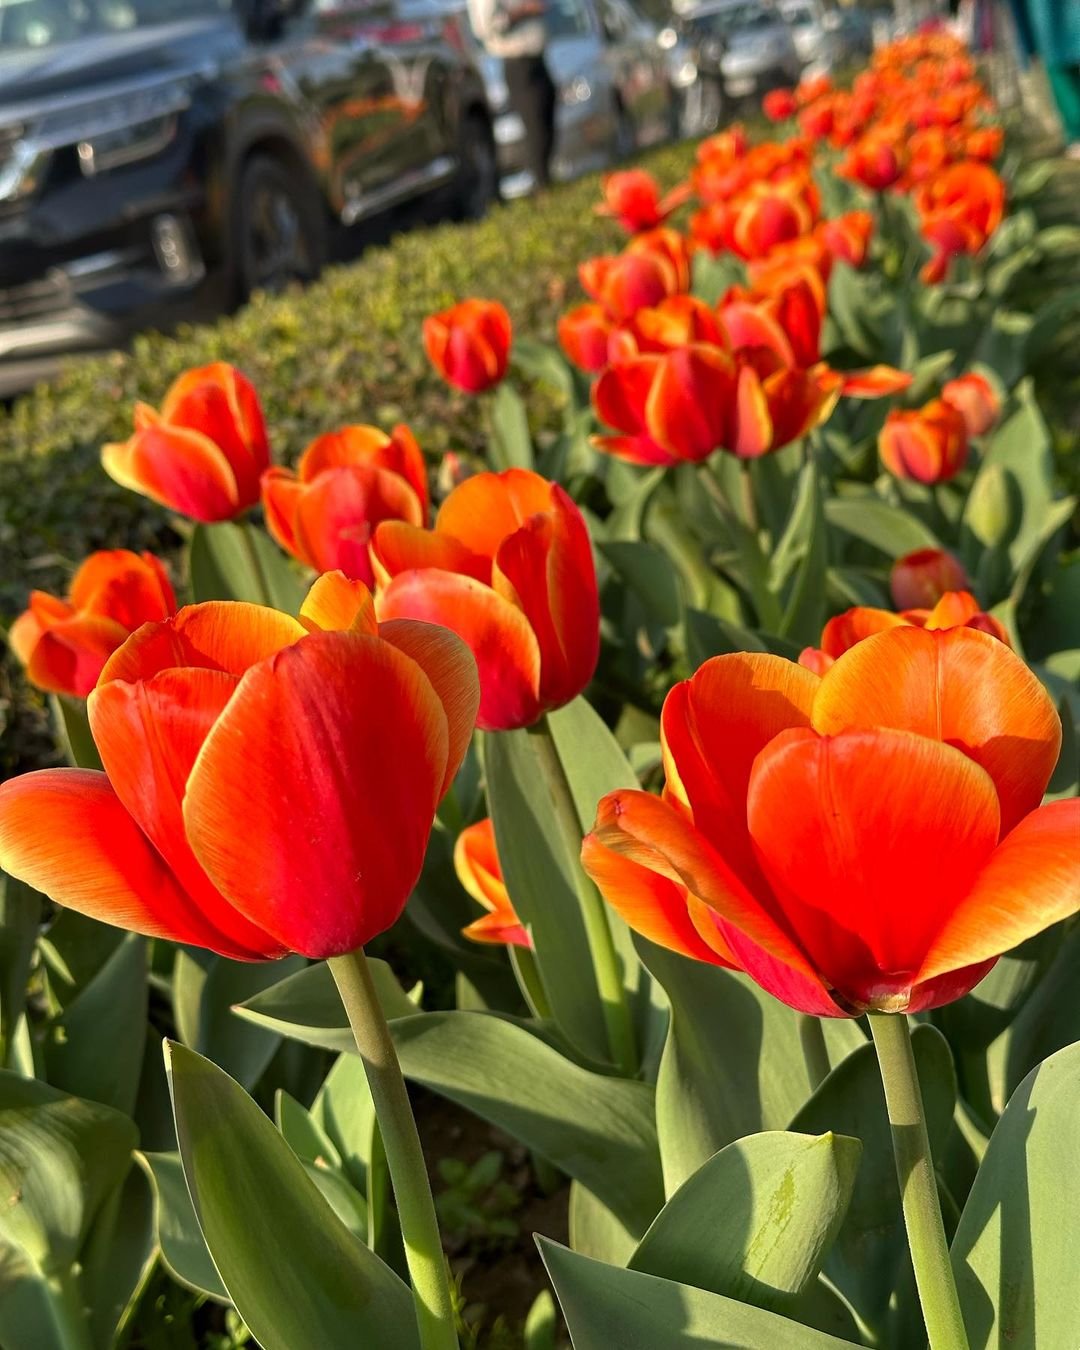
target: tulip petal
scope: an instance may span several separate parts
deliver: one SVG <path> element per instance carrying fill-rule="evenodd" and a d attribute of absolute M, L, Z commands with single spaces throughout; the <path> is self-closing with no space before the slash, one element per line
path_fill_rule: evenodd
<path fill-rule="evenodd" d="M 825 675 L 814 705 L 812 724 L 822 734 L 877 726 L 911 731 L 956 746 L 983 768 L 995 782 L 1001 806 L 1002 833 L 1006 833 L 1040 802 L 1059 755 L 1062 726 L 1048 693 L 1020 659 L 998 639 L 968 627 L 931 632 L 910 625 L 878 634 L 854 645 Z"/>
<path fill-rule="evenodd" d="M 444 626 L 459 635 L 471 649 L 479 671 L 481 695 L 477 725 L 486 731 L 531 725 L 541 715 L 540 690 L 541 655 L 536 636 L 522 612 L 506 599 L 474 579 L 430 568 L 402 573 L 380 592 L 376 603 L 380 621 L 406 617 Z"/>
<path fill-rule="evenodd" d="M 590 439 L 591 444 L 601 451 L 630 463 L 651 466 L 659 465 L 668 466 L 682 462 L 679 457 L 658 445 L 648 436 L 609 436 L 593 435 Z"/>
<path fill-rule="evenodd" d="M 764 454 L 772 447 L 773 429 L 769 406 L 759 375 L 752 366 L 746 365 L 739 370 L 736 399 L 736 415 L 730 448 L 740 458 L 753 458 Z"/>
<path fill-rule="evenodd" d="M 129 633 L 148 620 L 165 618 L 176 610 L 175 596 L 168 575 L 159 560 L 150 553 L 136 554 L 124 549 L 98 551 L 92 554 L 81 564 L 72 579 L 69 595 L 71 606 L 77 611 L 86 610 L 112 619 Z"/>
<path fill-rule="evenodd" d="M 874 399 L 900 393 L 911 386 L 914 376 L 882 363 L 868 368 L 842 372 L 843 381 L 842 392 L 844 396 L 865 399 Z"/>
<path fill-rule="evenodd" d="M 646 425 L 653 440 L 679 458 L 699 461 L 727 443 L 735 392 L 734 364 L 730 355 L 724 348 L 695 344 L 665 354 L 651 386 L 645 408 Z"/>
<path fill-rule="evenodd" d="M 95 686 L 107 661 L 128 636 L 127 630 L 110 618 L 93 615 L 76 615 L 44 631 L 30 653 L 26 666 L 27 679 L 41 689 L 84 699 Z"/>
<path fill-rule="evenodd" d="M 990 776 L 961 752 L 928 738 L 894 730 L 853 731 L 825 738 L 806 728 L 779 735 L 755 761 L 747 801 L 748 824 L 760 862 L 784 915 L 816 967 L 847 1001 L 868 1006 L 878 999 L 908 992 L 943 925 L 994 849 L 1000 825 L 997 798 Z"/>
<path fill-rule="evenodd" d="M 268 607 L 245 602 L 211 601 L 183 608 L 175 617 L 160 623 L 145 624 L 112 655 L 102 673 L 102 683 L 111 680 L 140 681 L 170 667 L 198 667 L 226 671 L 239 677 L 252 665 L 306 635 L 307 630 L 295 618 Z"/>
<path fill-rule="evenodd" d="M 492 912 L 483 915 L 461 929 L 462 936 L 476 942 L 505 945 L 519 946 L 532 949 L 533 944 L 529 933 L 515 916 L 509 918 L 504 912 Z"/>
<path fill-rule="evenodd" d="M 553 499 L 553 484 L 539 475 L 528 470 L 512 468 L 501 472 L 481 473 L 465 480 L 452 491 L 440 507 L 436 521 L 438 535 L 449 535 L 476 555 L 493 559 L 504 539 L 522 526 L 534 515 L 551 511 Z"/>
<path fill-rule="evenodd" d="M 646 432 L 645 409 L 651 387 L 662 360 L 658 354 L 621 359 L 602 371 L 592 387 L 592 403 L 597 416 L 601 422 L 621 432 L 636 436 Z"/>
<path fill-rule="evenodd" d="M 311 587 L 301 606 L 299 616 L 301 624 L 309 631 L 355 631 L 375 635 L 378 630 L 373 595 L 363 582 L 351 580 L 340 571 L 329 571 L 318 577 Z"/>
<path fill-rule="evenodd" d="M 271 536 L 284 550 L 311 566 L 310 560 L 302 554 L 296 537 L 295 520 L 300 501 L 304 493 L 304 487 L 290 469 L 279 467 L 272 467 L 264 472 L 260 481 L 261 496 L 266 527 Z"/>
<path fill-rule="evenodd" d="M 306 637 L 250 670 L 207 738 L 188 781 L 183 817 L 195 855 L 222 893 L 253 922 L 274 935 L 286 948 L 316 959 L 355 950 L 397 920 L 419 874 L 447 764 L 447 724 L 443 706 L 419 664 L 380 639 L 353 633 L 318 633 Z"/>
<path fill-rule="evenodd" d="M 0 868 L 51 897 L 58 904 L 101 921 L 142 934 L 207 947 L 234 958 L 250 958 L 250 952 L 226 943 L 183 891 L 169 869 L 124 808 L 103 772 L 65 768 L 32 772 L 0 785 Z"/>
<path fill-rule="evenodd" d="M 102 466 L 117 482 L 193 519 L 206 523 L 229 519 L 236 515 L 241 504 L 236 477 L 223 451 L 207 437 L 195 431 L 155 424 L 136 432 L 127 442 L 107 444 L 102 448 Z"/>
<path fill-rule="evenodd" d="M 403 519 L 417 526 L 422 525 L 424 514 L 420 501 L 405 479 L 391 471 L 366 465 L 352 466 L 326 470 L 307 486 L 298 502 L 295 523 L 297 541 L 302 553 L 318 571 L 341 570 L 348 576 L 370 585 L 374 581 L 368 549 L 372 531 L 381 520 Z"/>
<path fill-rule="evenodd" d="M 491 558 L 474 552 L 451 535 L 421 528 L 402 520 L 382 521 L 376 528 L 370 545 L 371 559 L 376 577 L 380 585 L 387 585 L 391 578 L 406 570 L 435 568 L 473 577 L 486 585 L 491 579 Z"/>
<path fill-rule="evenodd" d="M 954 970 L 996 957 L 1080 909 L 1080 800 L 1074 799 L 1045 804 L 1026 817 L 996 848 L 961 904 L 955 908 L 936 938 L 919 973 L 919 980 L 930 980 Z"/>

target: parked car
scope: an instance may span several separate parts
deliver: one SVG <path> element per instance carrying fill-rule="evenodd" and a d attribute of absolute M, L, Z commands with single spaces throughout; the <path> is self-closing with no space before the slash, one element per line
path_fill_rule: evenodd
<path fill-rule="evenodd" d="M 873 50 L 872 24 L 862 12 L 853 8 L 843 9 L 826 5 L 823 0 L 779 0 L 779 10 L 791 27 L 796 50 L 804 67 L 815 72 L 828 73 L 847 63 L 853 63 L 868 56 Z"/>
<path fill-rule="evenodd" d="M 733 99 L 755 97 L 771 88 L 797 83 L 802 69 L 790 27 L 776 8 L 759 0 L 707 0 L 702 4 L 682 4 L 678 9 L 683 29 L 697 43 L 699 72 L 702 78 L 717 81 L 726 96 Z"/>
<path fill-rule="evenodd" d="M 404 8 L 393 0 L 355 5 L 322 0 L 0 0 L 0 381 L 17 382 L 12 362 L 44 353 L 114 342 L 137 323 L 161 322 L 165 304 L 192 295 L 212 272 L 238 297 L 315 274 L 323 260 L 331 222 L 353 223 L 408 200 L 441 191 L 469 214 L 479 214 L 497 192 L 493 135 L 483 85 L 457 21 L 432 5 Z"/>
<path fill-rule="evenodd" d="M 676 128 L 678 117 L 667 53 L 660 44 L 658 27 L 636 10 L 629 0 L 552 0 L 547 11 L 547 62 L 558 92 L 555 145 L 552 160 L 552 177 L 562 181 L 607 166 L 612 161 L 669 137 Z M 523 122 L 510 106 L 501 60 L 485 54 L 479 43 L 473 40 L 484 75 L 492 112 L 503 196 L 512 197 L 529 192 L 535 184 L 525 164 Z M 461 0 L 452 0 L 455 14 L 466 14 Z"/>

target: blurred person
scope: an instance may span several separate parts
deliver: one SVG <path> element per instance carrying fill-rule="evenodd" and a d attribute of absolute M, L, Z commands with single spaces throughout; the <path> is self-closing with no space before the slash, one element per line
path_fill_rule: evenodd
<path fill-rule="evenodd" d="M 487 52 L 502 61 L 511 109 L 521 118 L 525 129 L 526 163 L 537 187 L 545 187 L 550 180 L 550 163 L 554 142 L 557 92 L 545 59 L 547 33 L 545 0 L 468 0 L 468 10 L 473 30 Z"/>

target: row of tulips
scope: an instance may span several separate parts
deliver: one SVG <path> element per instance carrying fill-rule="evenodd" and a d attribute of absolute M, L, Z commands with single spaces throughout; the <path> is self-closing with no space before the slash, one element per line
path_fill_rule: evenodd
<path fill-rule="evenodd" d="M 503 306 L 474 297 L 428 319 L 422 337 L 431 364 L 462 396 L 488 399 L 495 467 L 473 473 L 456 457 L 435 477 L 409 427 L 340 426 L 313 439 L 294 468 L 274 465 L 256 389 L 225 363 L 189 371 L 101 457 L 108 474 L 165 507 L 190 543 L 181 607 L 163 562 L 117 548 L 81 564 L 64 599 L 36 592 L 8 638 L 30 681 L 51 694 L 74 762 L 0 784 L 0 863 L 31 936 L 9 935 L 36 1001 L 3 1025 L 0 1119 L 21 1121 L 10 1164 L 14 1198 L 0 1231 L 46 1310 L 38 1323 L 0 1287 L 0 1340 L 14 1348 L 112 1344 L 157 1258 L 184 1284 L 234 1305 L 262 1346 L 456 1350 L 460 1318 L 402 1072 L 506 1130 L 570 1179 L 571 1248 L 540 1242 L 575 1347 L 800 1346 L 1071 1346 L 1075 1321 L 1055 1283 L 1076 1219 L 1059 1201 L 1073 1184 L 1080 1061 L 1044 1010 L 1080 904 L 1080 815 L 1069 665 L 1044 634 L 1066 588 L 1056 550 L 1076 503 L 1056 499 L 1036 408 L 1000 369 L 935 344 L 925 322 L 966 254 L 976 270 L 1005 210 L 1001 128 L 968 56 L 936 32 L 884 47 L 848 90 L 819 79 L 766 97 L 765 114 L 793 134 L 756 143 L 733 127 L 699 145 L 690 179 L 666 194 L 640 169 L 611 175 L 598 210 L 630 234 L 623 251 L 586 260 L 555 351 L 517 340 Z M 364 949 L 408 916 L 449 955 L 468 991 L 458 1011 L 423 1010 Z M 148 1134 L 152 1069 L 116 1051 L 148 1019 L 146 939 L 166 1048 L 175 1135 L 131 1172 L 131 1115 Z M 105 1308 L 100 1259 L 152 1183 L 157 1223 Z M 508 374 L 513 367 L 562 391 L 564 430 L 533 434 Z M 99 1082 L 54 1047 L 89 1034 L 117 1060 Z M 302 1074 L 263 1051 L 284 1038 L 343 1053 L 330 1072 L 314 1053 Z M 553 1308 L 541 1298 L 529 1320 L 528 1348 L 556 1345 Z M 193 1014 L 223 987 L 226 1040 Z M 876 344 L 883 301 L 903 316 L 891 345 Z M 66 1228 L 47 1213 L 54 1183 L 76 1216 Z M 273 1123 L 241 1088 L 278 1091 Z M 978 278 L 961 299 L 979 316 Z"/>

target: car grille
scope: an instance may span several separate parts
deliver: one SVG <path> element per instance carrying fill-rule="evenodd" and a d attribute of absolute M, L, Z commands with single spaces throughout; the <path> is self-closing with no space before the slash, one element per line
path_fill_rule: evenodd
<path fill-rule="evenodd" d="M 49 276 L 8 288 L 0 287 L 0 325 L 35 320 L 65 311 L 72 305 L 72 293 L 69 283 L 61 276 Z"/>

